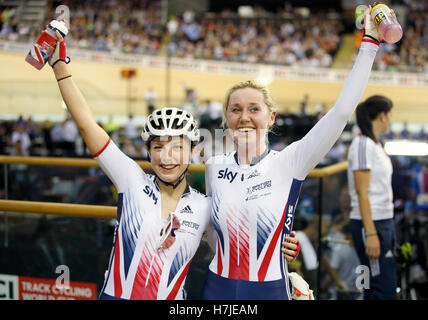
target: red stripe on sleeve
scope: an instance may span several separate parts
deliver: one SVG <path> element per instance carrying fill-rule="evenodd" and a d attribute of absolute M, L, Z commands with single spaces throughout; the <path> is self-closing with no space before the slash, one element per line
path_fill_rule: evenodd
<path fill-rule="evenodd" d="M 109 138 L 109 139 L 103 148 L 99 151 L 93 155 L 93 158 L 95 158 L 101 155 L 102 152 L 106 149 L 109 144 L 111 140 L 111 138 Z"/>
<path fill-rule="evenodd" d="M 363 42 L 367 42 L 375 44 L 378 46 L 380 45 L 380 43 L 374 40 L 365 38 L 361 41 Z"/>

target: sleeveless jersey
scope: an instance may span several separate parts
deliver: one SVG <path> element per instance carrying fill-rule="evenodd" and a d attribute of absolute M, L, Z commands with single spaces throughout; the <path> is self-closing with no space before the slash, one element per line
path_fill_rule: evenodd
<path fill-rule="evenodd" d="M 99 154 L 94 156 L 100 166 L 116 187 L 119 195 L 117 214 L 117 222 L 107 275 L 101 293 L 115 298 L 144 300 L 165 299 L 184 299 L 183 287 L 190 263 L 199 245 L 200 241 L 209 221 L 209 198 L 188 186 L 180 199 L 174 213 L 179 220 L 180 226 L 175 232 L 176 241 L 167 249 L 158 250 L 161 230 L 163 226 L 161 214 L 161 194 L 154 175 L 147 175 L 137 163 L 121 152 L 110 139 L 107 144 Z"/>

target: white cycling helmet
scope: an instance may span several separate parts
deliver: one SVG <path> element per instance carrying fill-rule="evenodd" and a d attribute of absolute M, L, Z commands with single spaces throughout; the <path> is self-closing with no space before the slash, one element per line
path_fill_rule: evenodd
<path fill-rule="evenodd" d="M 175 107 L 167 107 L 155 110 L 146 118 L 141 135 L 143 141 L 147 143 L 156 137 L 167 136 L 185 136 L 193 142 L 199 142 L 200 138 L 200 134 L 197 123 L 194 119 L 193 116 L 186 111 Z"/>

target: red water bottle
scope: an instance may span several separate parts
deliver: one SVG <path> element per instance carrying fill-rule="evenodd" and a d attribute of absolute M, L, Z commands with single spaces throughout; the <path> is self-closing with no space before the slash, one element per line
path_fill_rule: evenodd
<path fill-rule="evenodd" d="M 375 2 L 372 4 L 371 15 L 380 35 L 385 42 L 392 44 L 398 42 L 402 37 L 403 31 L 395 16 L 387 5 L 380 3 Z"/>
<path fill-rule="evenodd" d="M 29 52 L 25 60 L 27 62 L 39 70 L 43 68 L 46 63 L 53 54 L 55 50 L 57 43 L 57 39 L 55 35 L 55 31 L 58 31 L 64 38 L 67 34 L 68 30 L 65 24 L 65 20 L 60 21 L 56 20 L 52 20 L 49 24 L 46 30 L 42 34 L 37 41 L 33 46 Z"/>

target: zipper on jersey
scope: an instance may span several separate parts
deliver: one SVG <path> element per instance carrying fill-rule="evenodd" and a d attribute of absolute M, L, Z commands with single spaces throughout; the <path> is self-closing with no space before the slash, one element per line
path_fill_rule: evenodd
<path fill-rule="evenodd" d="M 158 249 L 156 248 L 155 247 L 155 252 L 153 253 L 153 257 L 152 257 L 145 285 L 145 287 L 147 287 L 150 276 L 152 269 L 153 264 L 156 257 L 158 253 Z M 162 220 L 162 198 L 161 193 L 160 191 L 159 202 L 160 211 L 159 218 L 161 222 Z M 174 213 L 174 215 L 176 211 L 180 206 L 181 200 L 182 202 L 182 195 L 177 203 Z M 172 220 L 171 222 L 171 229 L 172 227 Z M 163 229 L 162 227 L 161 230 Z"/>

